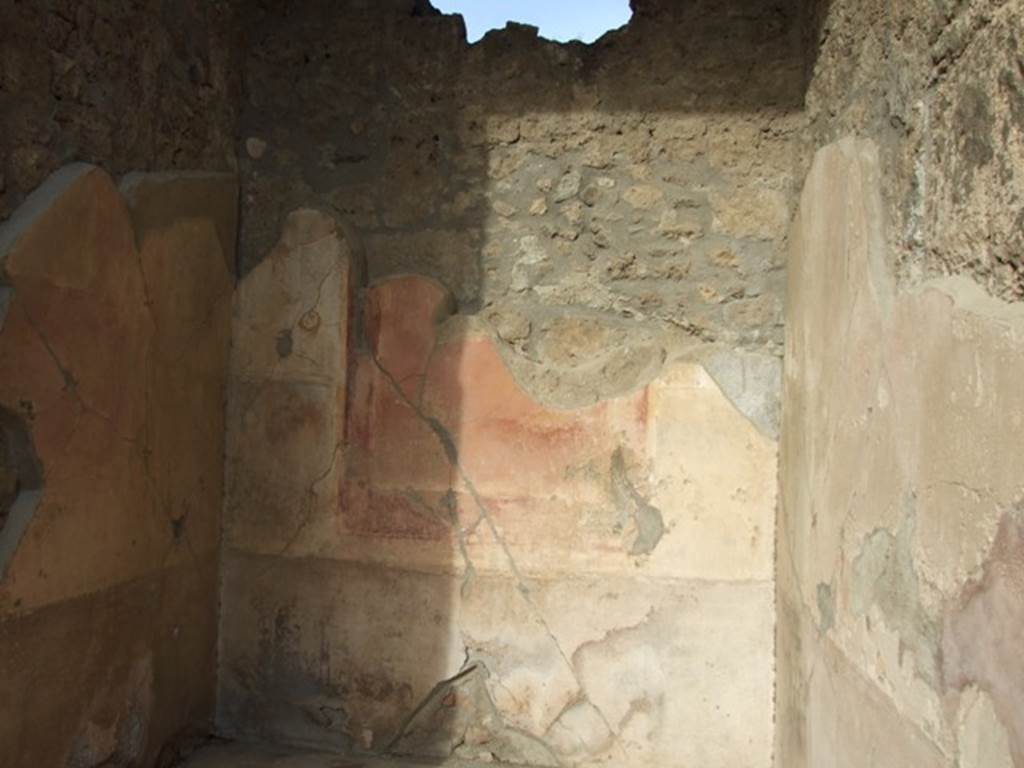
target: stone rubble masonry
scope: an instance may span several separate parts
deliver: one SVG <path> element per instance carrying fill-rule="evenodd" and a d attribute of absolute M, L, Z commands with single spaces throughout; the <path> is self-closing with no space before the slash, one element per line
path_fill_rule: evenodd
<path fill-rule="evenodd" d="M 957 275 L 973 278 L 992 295 L 1010 302 L 1024 300 L 1024 59 L 1023 0 L 818 0 L 811 4 L 807 51 L 810 58 L 802 155 L 808 164 L 817 149 L 846 135 L 869 137 L 879 146 L 887 241 L 896 276 L 906 285 L 920 285 L 935 277 Z"/>
<path fill-rule="evenodd" d="M 790 240 L 778 580 L 778 724 L 776 758 L 784 766 L 909 766 L 1007 768 L 1024 764 L 1024 673 L 1018 641 L 1024 631 L 1024 565 L 1022 559 L 1024 485 L 1019 470 L 1020 447 L 1024 442 L 1024 307 L 989 296 L 977 283 L 963 276 L 939 278 L 914 286 L 899 285 L 885 230 L 883 171 L 875 143 L 849 137 L 816 153 Z"/>
<path fill-rule="evenodd" d="M 548 325 L 569 312 L 578 312 L 616 337 L 612 344 L 676 355 L 704 341 L 780 356 L 784 241 L 795 193 L 802 68 L 799 2 L 741 3 L 726 9 L 720 1 L 639 3 L 633 22 L 591 46 L 554 43 L 517 24 L 468 46 L 459 16 L 415 15 L 412 0 L 373 7 L 352 1 L 305 3 L 303 13 L 284 16 L 269 7 L 247 16 L 247 99 L 242 112 L 238 152 L 243 180 L 242 268 L 249 271 L 271 250 L 288 212 L 307 206 L 334 213 L 345 228 L 359 274 L 371 280 L 411 272 L 434 277 L 451 290 L 461 313 L 481 312 L 499 331 L 498 343 L 511 365 L 526 367 L 543 357 Z M 603 398 L 630 388 L 627 367 L 587 373 Z M 581 394 L 550 384 L 551 397 L 580 402 Z"/>
<path fill-rule="evenodd" d="M 119 189 L 105 171 L 82 163 L 56 172 L 0 229 L 0 267 L 9 295 L 0 335 L 0 413 L 21 423 L 40 472 L 14 500 L 15 510 L 28 492 L 34 503 L 0 519 L 0 554 L 4 557 L 0 597 L 0 753 L 10 765 L 152 764 L 160 747 L 179 730 L 191 724 L 210 726 L 214 693 L 217 580 L 223 476 L 225 369 L 230 330 L 231 271 L 238 184 L 234 176 L 219 174 L 135 175 Z M 204 213 L 189 206 L 196 197 L 210 202 Z"/>
<path fill-rule="evenodd" d="M 303 209 L 288 216 L 279 244 L 240 284 L 236 300 L 230 393 L 219 719 L 230 734 L 355 748 L 553 764 L 770 766 L 772 746 L 773 527 L 776 487 L 776 443 L 726 397 L 702 365 L 668 361 L 628 393 L 565 409 L 549 406 L 528 395 L 504 360 L 488 323 L 456 313 L 454 296 L 432 278 L 410 275 L 381 278 L 366 289 L 362 321 L 353 314 L 349 245 L 330 215 Z"/>
<path fill-rule="evenodd" d="M 49 175 L 66 164 L 83 161 L 100 165 L 116 176 L 133 171 L 202 169 L 222 172 L 235 170 L 233 139 L 237 129 L 243 57 L 238 4 L 235 0 L 141 0 L 129 3 L 98 0 L 57 0 L 30 3 L 7 0 L 0 4 L 0 148 L 0 220 L 8 217 Z"/>

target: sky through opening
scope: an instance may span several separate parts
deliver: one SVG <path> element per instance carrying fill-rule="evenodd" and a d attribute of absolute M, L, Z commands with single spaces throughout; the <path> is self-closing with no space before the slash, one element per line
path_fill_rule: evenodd
<path fill-rule="evenodd" d="M 465 18 L 469 43 L 476 42 L 490 30 L 503 28 L 509 20 L 538 27 L 542 37 L 563 42 L 574 40 L 591 43 L 609 31 L 625 25 L 632 15 L 628 0 L 433 0 L 433 5 L 444 13 L 459 13 Z"/>

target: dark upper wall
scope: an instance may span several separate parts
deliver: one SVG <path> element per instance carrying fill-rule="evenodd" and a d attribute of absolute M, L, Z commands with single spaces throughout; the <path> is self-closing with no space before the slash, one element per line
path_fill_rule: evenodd
<path fill-rule="evenodd" d="M 241 40 L 234 0 L 136 0 L 0 0 L 0 220 L 9 216 L 17 205 L 53 171 L 72 160 L 97 163 L 116 175 L 131 170 L 186 168 L 230 170 L 240 85 Z"/>

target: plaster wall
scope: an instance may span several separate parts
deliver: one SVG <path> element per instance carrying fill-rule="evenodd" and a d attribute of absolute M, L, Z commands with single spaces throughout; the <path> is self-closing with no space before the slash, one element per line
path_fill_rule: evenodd
<path fill-rule="evenodd" d="M 772 659 L 772 573 L 776 443 L 733 405 L 699 363 L 674 363 L 634 392 L 575 409 L 554 409 L 530 397 L 504 362 L 488 324 L 453 313 L 453 298 L 438 282 L 417 275 L 383 279 L 366 292 L 367 347 L 344 352 L 350 329 L 347 250 L 330 217 L 304 210 L 290 216 L 281 245 L 242 282 L 236 309 L 229 433 L 219 725 L 232 735 L 440 758 L 496 759 L 525 764 L 770 765 L 771 755 Z"/>
<path fill-rule="evenodd" d="M 516 25 L 468 47 L 460 19 L 435 15 L 418 3 L 311 5 L 299 15 L 269 1 L 250 17 L 247 101 L 242 114 L 243 280 L 236 300 L 229 424 L 219 723 L 229 733 L 379 751 L 570 765 L 771 765 L 772 744 L 773 552 L 784 239 L 790 214 L 802 69 L 799 9 L 778 4 L 636 3 L 634 21 L 591 47 L 551 43 Z"/>
<path fill-rule="evenodd" d="M 807 158 L 814 158 L 790 241 L 778 578 L 778 699 L 777 760 L 786 765 L 863 764 L 866 755 L 881 765 L 1020 765 L 1018 708 L 1004 694 L 1021 688 L 1014 655 L 984 638 L 1013 635 L 1020 595 L 1012 565 L 1021 488 L 1011 474 L 1020 439 L 1015 364 L 1018 351 L 1024 149 L 1021 137 L 1020 2 L 904 3 L 837 0 L 811 5 L 808 19 Z M 984 656 L 987 676 L 963 672 L 964 659 Z"/>
<path fill-rule="evenodd" d="M 1023 414 L 1019 382 L 1024 309 L 992 297 L 966 276 L 941 278 L 910 288 L 898 284 L 886 237 L 879 154 L 871 141 L 845 139 L 818 152 L 806 184 L 791 242 L 782 467 L 782 505 L 779 527 L 778 758 L 784 765 L 1016 766 L 1024 759 L 1019 694 L 1024 688 L 1016 646 L 1023 586 L 1020 559 L 1022 486 L 1016 468 Z"/>
<path fill-rule="evenodd" d="M 131 175 L 118 187 L 104 170 L 80 163 L 53 174 L 0 229 L 0 264 L 7 286 L 0 324 L 0 411 L 4 416 L 4 492 L 0 514 L 0 748 L 5 764 L 25 766 L 153 765 L 162 746 L 187 727 L 208 728 L 212 718 L 224 430 L 223 401 L 230 312 L 237 187 L 235 177 L 215 174 Z"/>
<path fill-rule="evenodd" d="M 217 577 L 223 478 L 224 387 L 237 223 L 237 178 L 223 173 L 134 174 L 129 172 L 180 169 L 231 170 L 241 76 L 241 43 L 233 2 L 1 2 L 0 7 L 0 282 L 0 657 L 0 763 L 22 766 L 149 765 L 183 729 L 209 730 L 214 696 Z"/>
<path fill-rule="evenodd" d="M 634 21 L 591 46 L 554 44 L 515 24 L 468 47 L 461 21 L 412 0 L 291 3 L 263 0 L 245 4 L 1 3 L 0 176 L 0 420 L 0 676 L 0 753 L 26 765 L 148 764 L 181 728 L 210 725 L 216 675 L 218 728 L 229 735 L 352 750 L 549 765 L 770 766 L 832 766 L 893 765 L 1001 768 L 1024 765 L 1021 654 L 1023 494 L 1015 463 L 1024 410 L 1020 394 L 1024 133 L 1020 0 L 634 3 Z M 54 170 L 73 157 L 108 168 L 233 167 L 240 153 L 243 219 L 229 371 L 225 373 L 236 223 L 234 177 L 186 174 L 112 178 L 92 165 Z M 774 539 L 782 345 L 786 369 L 777 547 Z M 797 221 L 789 223 L 799 179 L 807 171 Z"/>

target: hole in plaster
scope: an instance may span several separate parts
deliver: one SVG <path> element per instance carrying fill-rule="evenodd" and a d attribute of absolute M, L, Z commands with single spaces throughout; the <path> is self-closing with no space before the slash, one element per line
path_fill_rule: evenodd
<path fill-rule="evenodd" d="M 541 37 L 560 42 L 579 41 L 590 44 L 605 34 L 626 25 L 632 16 L 629 0 L 562 0 L 556 3 L 549 0 L 434 0 L 434 5 L 444 13 L 462 15 L 466 25 L 468 42 L 475 43 L 491 31 L 502 29 L 510 22 L 537 27 Z"/>
<path fill-rule="evenodd" d="M 41 498 L 43 477 L 42 468 L 36 455 L 25 419 L 16 413 L 0 406 L 0 578 L 3 577 L 24 532 Z"/>

